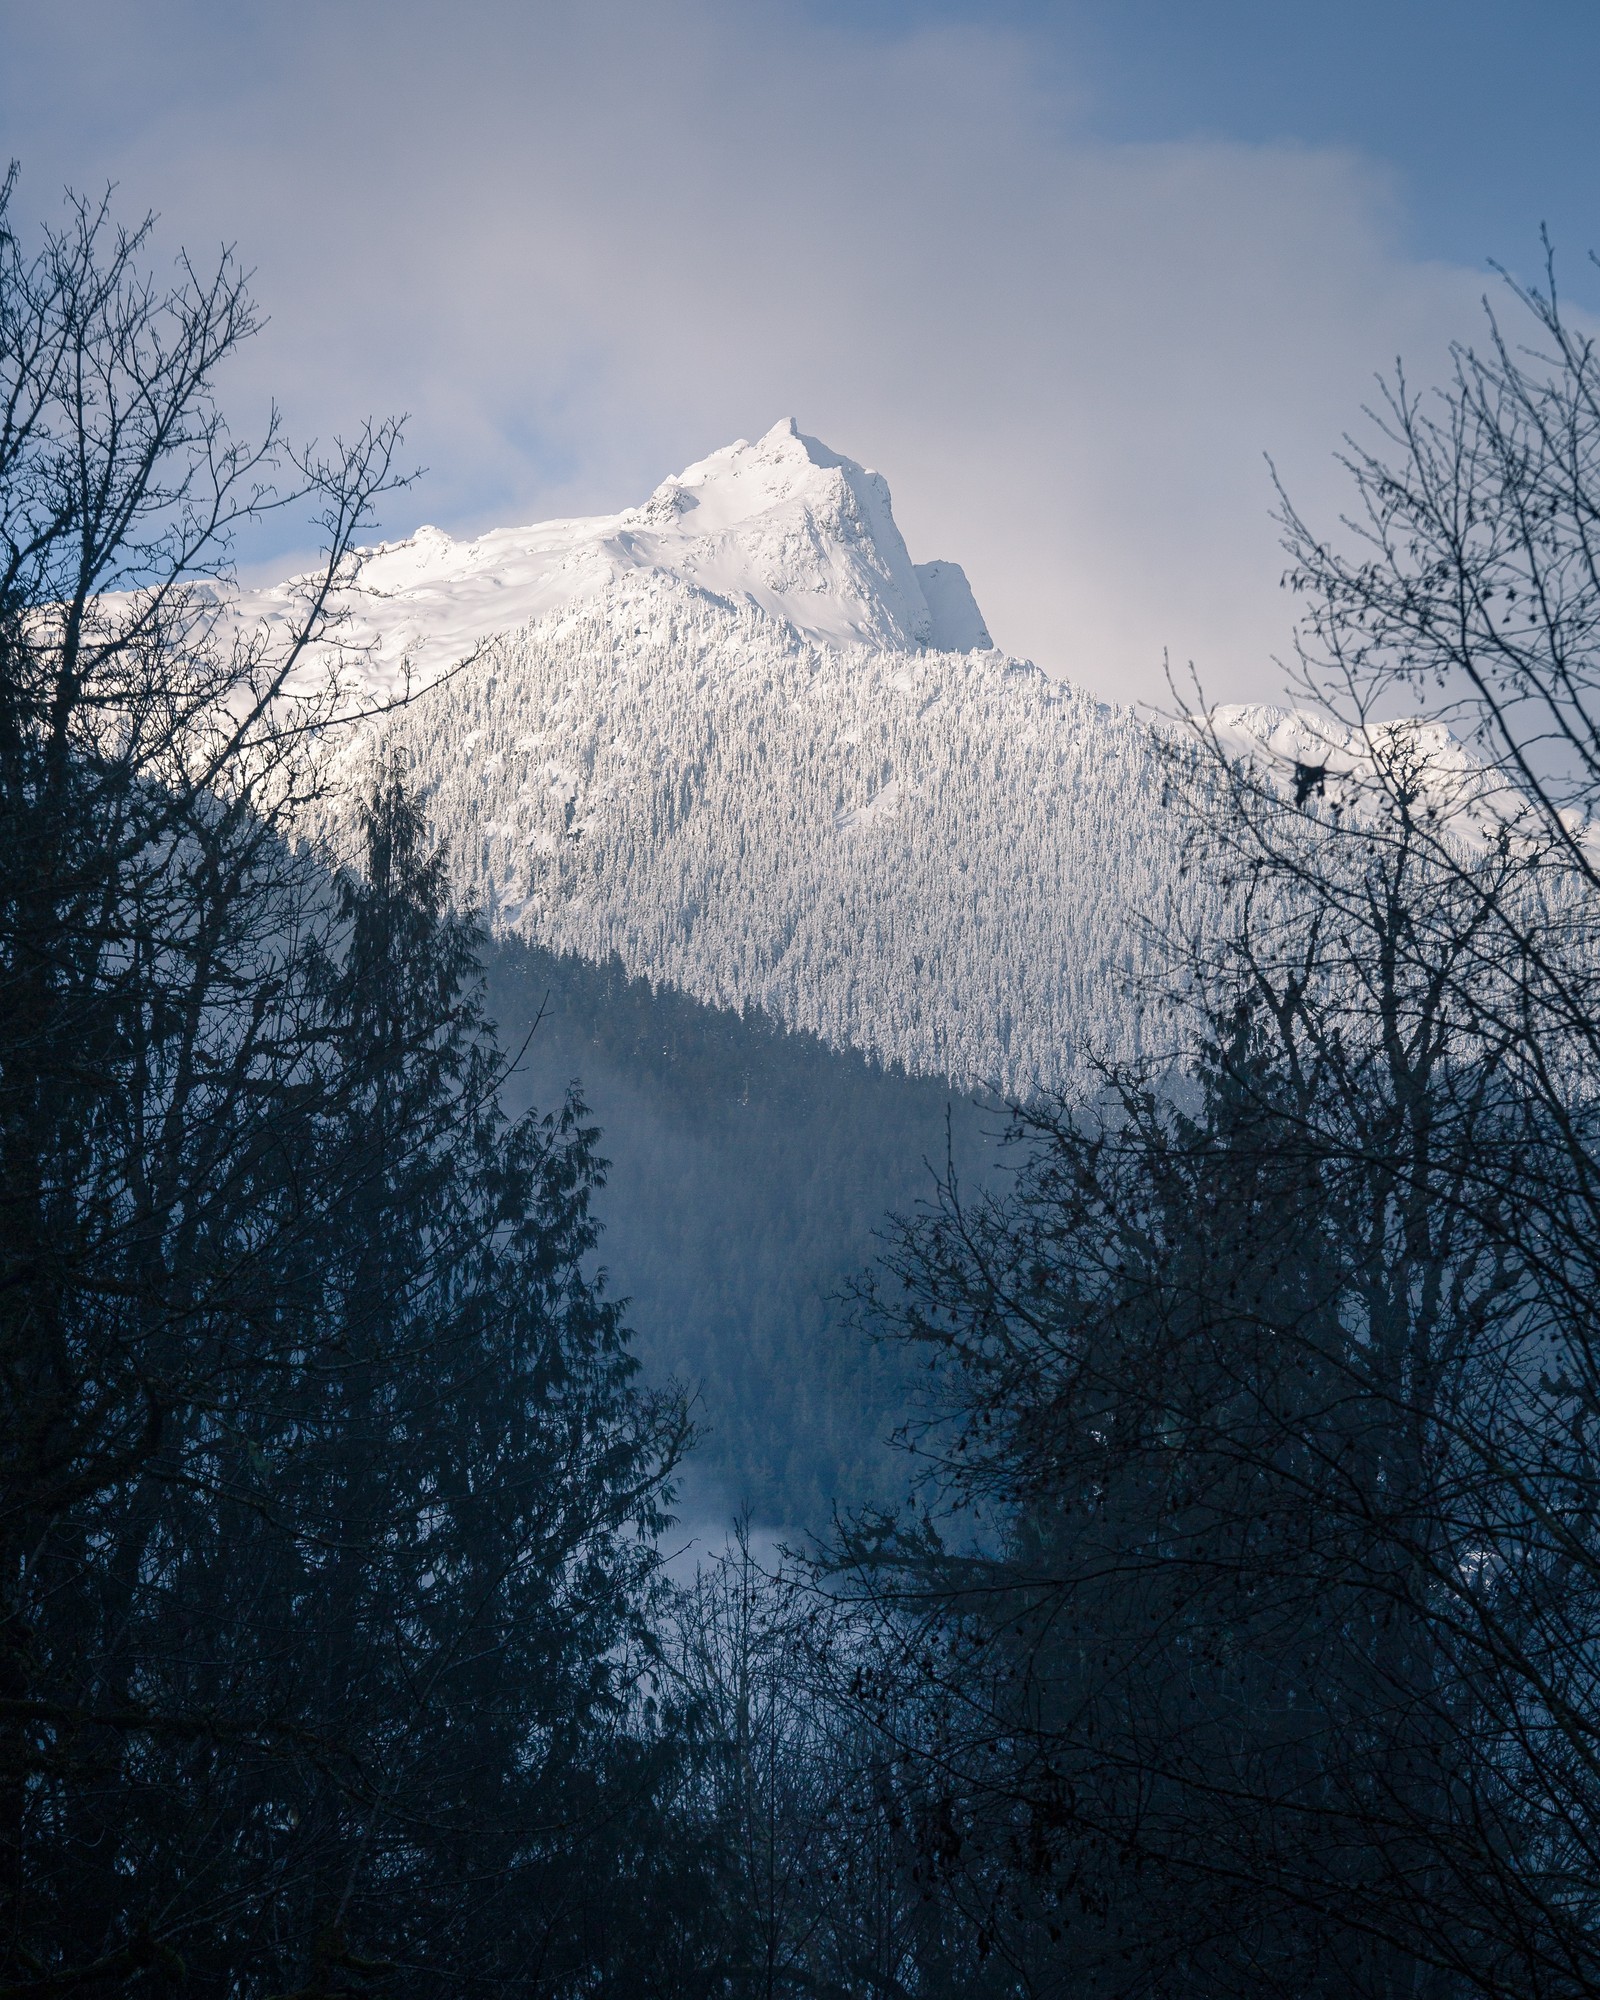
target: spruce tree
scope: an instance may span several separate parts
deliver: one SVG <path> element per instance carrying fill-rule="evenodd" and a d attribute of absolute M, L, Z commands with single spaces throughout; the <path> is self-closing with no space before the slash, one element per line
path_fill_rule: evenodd
<path fill-rule="evenodd" d="M 597 1237 L 589 1206 L 601 1169 L 580 1099 L 509 1125 L 498 1107 L 505 1064 L 476 998 L 476 934 L 446 910 L 440 865 L 398 775 L 386 771 L 367 804 L 365 868 L 337 885 L 346 947 L 327 970 L 322 1006 L 349 1085 L 334 1114 L 316 1120 L 294 1169 L 333 1191 L 284 1288 L 303 1315 L 305 1345 L 286 1375 L 265 1373 L 218 1441 L 213 1510 L 176 1502 L 171 1540 L 183 1552 L 151 1617 L 203 1618 L 227 1667 L 228 1701 L 252 1700 L 293 1755 L 232 1776 L 225 1809 L 235 1833 L 249 1829 L 250 1860 L 191 1932 L 189 1966 L 273 1992 L 428 1991 L 439 1977 L 474 1977 L 496 1992 L 536 1994 L 616 1977 L 623 1964 L 656 1977 L 678 1947 L 695 1963 L 693 1870 L 680 1874 L 667 1823 L 676 1754 L 648 1707 L 655 1544 L 685 1429 L 680 1398 L 640 1392 L 620 1310 L 588 1267 Z M 681 1908 L 642 1928 L 653 1871 L 668 1877 Z"/>

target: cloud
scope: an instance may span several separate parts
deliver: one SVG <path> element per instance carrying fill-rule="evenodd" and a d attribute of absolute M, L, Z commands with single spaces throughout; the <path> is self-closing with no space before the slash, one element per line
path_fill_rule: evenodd
<path fill-rule="evenodd" d="M 1160 697 L 1163 648 L 1229 699 L 1274 691 L 1287 628 L 1263 454 L 1270 452 L 1305 508 L 1327 519 L 1341 499 L 1332 454 L 1380 369 L 1403 350 L 1418 375 L 1440 371 L 1449 335 L 1473 330 L 1481 277 L 1403 254 L 1392 191 L 1374 165 L 1350 154 L 1223 143 L 1112 145 L 1089 138 L 1025 36 L 954 28 L 869 40 L 783 5 L 721 0 L 429 5 L 419 0 L 282 0 L 272 10 L 64 3 L 16 38 L 0 105 L 35 208 L 59 182 L 118 178 L 126 205 L 164 211 L 164 242 L 238 241 L 273 319 L 236 382 L 247 406 L 275 391 L 295 428 L 328 431 L 371 409 L 411 411 L 410 444 L 430 475 L 389 514 L 392 533 L 428 517 L 453 530 L 631 503 L 682 463 L 785 416 L 887 474 L 913 555 L 963 561 L 998 642 L 1116 698 Z M 62 76 L 79 111 L 75 130 L 60 117 Z"/>

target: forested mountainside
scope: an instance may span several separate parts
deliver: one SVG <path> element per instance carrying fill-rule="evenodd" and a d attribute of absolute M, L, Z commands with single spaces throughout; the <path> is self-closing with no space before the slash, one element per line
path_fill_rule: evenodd
<path fill-rule="evenodd" d="M 454 899 L 489 926 L 492 1009 L 515 1047 L 538 1015 L 518 1088 L 545 1105 L 579 1079 L 611 1163 L 601 1250 L 653 1378 L 679 1377 L 698 1392 L 700 1512 L 749 1503 L 760 1522 L 799 1528 L 895 1490 L 905 1469 L 884 1441 L 915 1405 L 905 1357 L 869 1346 L 845 1302 L 887 1216 L 926 1195 L 950 1133 L 966 1176 L 997 1171 L 973 1089 L 1023 1096 L 1081 1081 L 1085 1051 L 1132 1054 L 1144 1040 L 1140 992 L 1152 920 L 1203 915 L 1208 886 L 1184 879 L 1163 797 L 1166 765 L 1148 724 L 997 652 L 958 564 L 911 562 L 881 479 L 785 424 L 690 467 L 625 515 L 501 531 L 464 545 L 430 530 L 371 553 L 357 616 L 373 689 L 425 684 L 405 706 L 340 744 L 355 797 L 378 749 L 397 756 L 447 855 Z"/>
<path fill-rule="evenodd" d="M 1126 1054 L 1140 1035 L 1130 982 L 1143 960 L 1140 921 L 1179 890 L 1175 840 L 1162 808 L 1162 766 L 1145 722 L 995 653 L 836 651 L 744 601 L 722 599 L 678 578 L 647 571 L 615 578 L 600 593 L 505 636 L 386 725 L 438 830 L 450 840 L 456 893 L 500 931 L 672 985 L 716 1007 L 758 1007 L 774 1021 L 918 1073 L 1024 1092 L 1070 1080 L 1085 1040 Z"/>
<path fill-rule="evenodd" d="M 600 965 L 502 939 L 488 957 L 489 1002 L 508 1050 L 527 1044 L 509 1099 L 555 1105 L 569 1080 L 579 1079 L 611 1167 L 596 1207 L 605 1227 L 598 1254 L 615 1292 L 624 1295 L 648 1376 L 676 1376 L 698 1391 L 699 1438 L 685 1515 L 722 1515 L 747 1502 L 757 1521 L 784 1528 L 822 1528 L 832 1507 L 890 1497 L 903 1481 L 905 1465 L 884 1441 L 915 1404 L 915 1370 L 899 1351 L 874 1346 L 854 1324 L 844 1292 L 875 1251 L 874 1232 L 891 1209 L 909 1210 L 929 1191 L 931 1167 L 945 1168 L 947 1129 L 958 1170 L 969 1181 L 995 1170 L 998 1119 L 936 1081 L 887 1070 L 860 1055 L 626 976 L 616 959 Z"/>

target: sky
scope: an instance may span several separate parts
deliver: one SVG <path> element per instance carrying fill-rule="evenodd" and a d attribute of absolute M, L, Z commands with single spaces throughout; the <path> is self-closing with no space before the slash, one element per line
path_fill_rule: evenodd
<path fill-rule="evenodd" d="M 276 397 L 293 434 L 331 436 L 370 414 L 408 413 L 407 451 L 426 473 L 384 510 L 391 537 L 429 520 L 453 533 L 640 502 L 668 472 L 784 417 L 886 475 L 914 558 L 962 561 L 998 644 L 1115 699 L 1166 702 L 1165 662 L 1219 699 L 1272 698 L 1291 636 L 1268 458 L 1307 518 L 1333 528 L 1346 491 L 1335 453 L 1398 356 L 1416 382 L 1443 379 L 1451 340 L 1480 338 L 1493 261 L 1531 275 L 1547 223 L 1571 297 L 1599 310 L 1600 184 L 1600 8 L 1574 0 L 1276 0 L 451 0 L 0 0 L 0 151 L 21 161 L 23 224 L 58 213 L 62 187 L 116 187 L 122 213 L 159 212 L 158 255 L 237 244 L 270 322 L 221 387 L 242 430 Z M 291 561 L 291 538 L 246 552 L 264 569 Z"/>

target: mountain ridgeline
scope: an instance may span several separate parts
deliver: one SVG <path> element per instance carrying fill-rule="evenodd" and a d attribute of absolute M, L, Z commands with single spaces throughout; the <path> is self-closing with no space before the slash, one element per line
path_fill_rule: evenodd
<path fill-rule="evenodd" d="M 1177 869 L 1160 805 L 1162 774 L 1143 723 L 993 654 L 840 654 L 794 637 L 752 609 L 721 607 L 679 583 L 625 580 L 597 601 L 501 641 L 471 672 L 425 696 L 391 729 L 437 827 L 451 839 L 457 895 L 499 930 L 671 984 L 714 1006 L 760 1008 L 777 1022 L 923 1074 L 1023 1091 L 1070 1081 L 1086 1039 L 1129 1053 L 1139 1032 L 1129 990 L 1145 956 L 1136 913 L 1169 893 Z"/>
<path fill-rule="evenodd" d="M 1205 891 L 1182 877 L 1162 802 L 1165 768 L 1148 723 L 995 651 L 958 565 L 910 563 L 880 479 L 782 425 L 755 446 L 733 446 L 667 484 L 633 515 L 505 533 L 460 547 L 433 531 L 374 554 L 360 611 L 376 683 L 434 683 L 343 753 L 359 768 L 376 733 L 400 756 L 451 854 L 455 895 L 499 932 L 669 984 L 713 1006 L 745 1010 L 919 1074 L 1022 1093 L 1072 1083 L 1086 1043 L 1128 1054 L 1141 1040 L 1135 988 L 1147 955 L 1142 918 L 1177 901 L 1193 914 Z"/>

